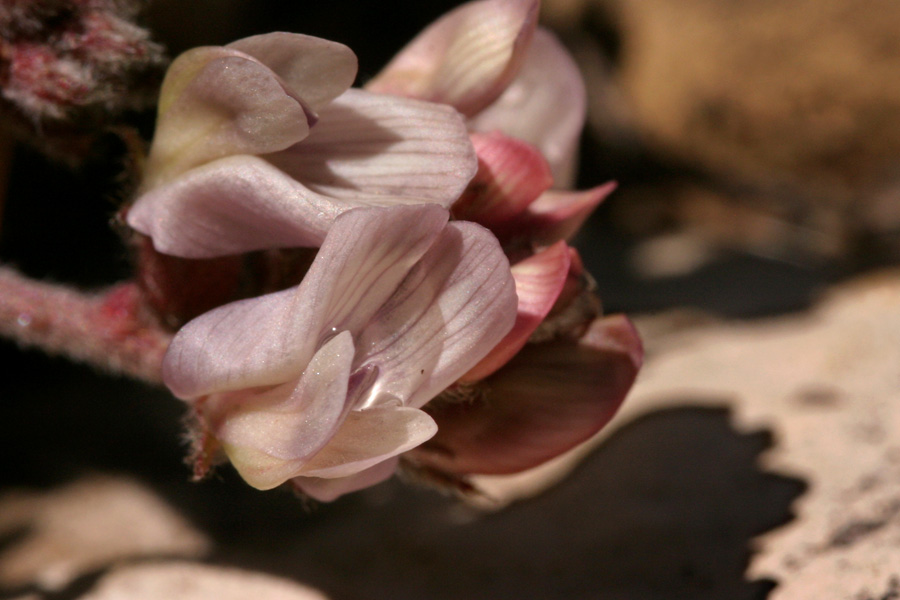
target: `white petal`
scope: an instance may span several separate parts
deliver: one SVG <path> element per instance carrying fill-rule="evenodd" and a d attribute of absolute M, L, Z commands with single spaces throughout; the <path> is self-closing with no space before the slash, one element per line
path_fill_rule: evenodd
<path fill-rule="evenodd" d="M 450 104 L 468 116 L 476 114 L 496 98 L 515 75 L 536 26 L 539 0 L 482 0 L 467 3 L 448 13 L 429 26 L 404 48 L 367 87 L 375 91 L 414 97 Z"/>
<path fill-rule="evenodd" d="M 237 51 L 224 48 L 199 48 L 179 57 L 164 82 L 157 126 L 145 171 L 144 189 L 149 189 L 190 168 L 229 155 L 266 153 L 281 150 L 303 139 L 309 132 L 308 114 L 301 100 L 288 91 L 274 72 L 254 59 Z"/>
<path fill-rule="evenodd" d="M 302 34 L 276 32 L 245 38 L 232 43 L 227 46 L 252 56 L 271 69 L 313 110 L 318 111 L 349 88 L 355 79 L 357 71 L 357 60 L 353 50 L 342 44 Z"/>
<path fill-rule="evenodd" d="M 447 106 L 356 90 L 350 90 L 321 111 L 319 120 L 308 138 L 287 150 L 267 157 L 274 164 L 315 191 L 339 198 L 351 198 L 378 196 L 407 198 L 437 202 L 447 207 L 458 198 L 477 169 L 477 160 L 464 122 L 459 114 Z"/>
<path fill-rule="evenodd" d="M 367 401 L 380 402 L 386 397 L 398 399 L 406 405 L 417 407 L 423 405 L 470 369 L 496 345 L 511 328 L 515 319 L 517 300 L 509 265 L 496 239 L 487 230 L 473 223 L 456 222 L 449 225 L 440 238 L 410 273 L 395 293 L 378 312 L 359 338 L 357 361 L 379 367 L 380 375 Z"/>
<path fill-rule="evenodd" d="M 422 411 L 414 408 L 391 405 L 352 411 L 329 443 L 305 465 L 300 475 L 327 478 L 346 477 L 360 472 L 422 444 L 436 433 L 437 428 L 432 418 Z"/>
<path fill-rule="evenodd" d="M 373 486 L 390 478 L 395 472 L 399 461 L 399 457 L 393 457 L 357 473 L 344 477 L 330 479 L 315 477 L 296 477 L 291 482 L 299 491 L 316 500 L 323 502 L 330 502 L 345 494 Z"/>
<path fill-rule="evenodd" d="M 550 164 L 556 188 L 569 188 L 573 184 L 579 140 L 586 116 L 586 90 L 580 71 L 566 49 L 550 32 L 539 28 L 535 34 L 521 69 L 516 77 L 505 91 L 493 104 L 471 119 L 470 124 L 473 130 L 488 132 L 497 129 L 508 135 L 524 140 L 538 147 Z"/>
<path fill-rule="evenodd" d="M 163 380 L 178 397 L 192 398 L 216 392 L 283 383 L 299 376 L 317 348 L 333 334 L 348 330 L 355 335 L 373 316 L 430 246 L 446 224 L 448 212 L 432 204 L 406 207 L 355 209 L 338 217 L 302 283 L 295 288 L 222 306 L 198 317 L 181 329 L 171 343 L 163 364 Z"/>
<path fill-rule="evenodd" d="M 251 395 L 243 394 L 240 402 L 229 402 L 227 398 L 211 397 L 203 403 L 203 414 L 213 421 L 211 428 L 232 463 L 247 483 L 258 489 L 271 489 L 296 476 L 308 459 L 328 442 L 345 412 L 348 384 L 354 352 L 352 336 L 344 331 L 324 345 L 310 361 L 299 381 Z M 217 401 L 226 406 L 209 407 Z"/>

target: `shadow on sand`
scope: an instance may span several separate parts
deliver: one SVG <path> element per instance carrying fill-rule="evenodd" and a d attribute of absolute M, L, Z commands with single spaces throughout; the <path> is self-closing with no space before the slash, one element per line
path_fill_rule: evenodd
<path fill-rule="evenodd" d="M 565 482 L 538 497 L 494 514 L 476 516 L 447 499 L 391 484 L 319 509 L 302 528 L 281 528 L 251 550 L 241 536 L 220 539 L 222 550 L 214 560 L 261 569 L 320 587 L 336 600 L 371 599 L 373 590 L 397 600 L 460 598 L 624 599 L 675 598 L 736 600 L 767 597 L 776 582 L 745 579 L 752 538 L 792 519 L 791 504 L 807 488 L 801 480 L 759 470 L 758 456 L 773 443 L 767 431 L 743 434 L 731 427 L 728 409 L 691 407 L 689 402 L 680 402 L 681 407 L 652 412 L 623 427 L 598 448 Z"/>
<path fill-rule="evenodd" d="M 209 482 L 191 484 L 177 444 L 182 406 L 164 392 L 92 374 L 85 369 L 33 355 L 19 355 L 24 363 L 36 362 L 57 376 L 5 389 L 10 419 L 0 429 L 0 450 L 11 459 L 15 473 L 7 472 L 6 485 L 51 488 L 88 472 L 122 472 L 151 486 L 216 541 L 210 562 L 272 573 L 320 588 L 334 600 L 360 600 L 375 597 L 410 600 L 533 598 L 546 599 L 746 599 L 767 597 L 775 582 L 746 580 L 752 538 L 792 519 L 792 502 L 806 490 L 803 481 L 762 470 L 757 459 L 773 443 L 769 432 L 742 433 L 733 428 L 728 408 L 703 408 L 690 398 L 672 398 L 671 408 L 648 413 L 616 430 L 564 482 L 537 497 L 493 514 L 476 514 L 452 499 L 392 482 L 308 511 L 287 493 L 253 491 L 225 467 Z"/>

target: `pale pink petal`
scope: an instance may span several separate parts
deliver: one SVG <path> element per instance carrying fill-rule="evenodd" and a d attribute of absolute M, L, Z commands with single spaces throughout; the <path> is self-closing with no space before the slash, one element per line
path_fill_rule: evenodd
<path fill-rule="evenodd" d="M 241 39 L 226 46 L 252 56 L 271 69 L 314 111 L 318 111 L 349 88 L 353 84 L 357 71 L 357 59 L 352 50 L 342 44 L 302 34 L 275 32 Z"/>
<path fill-rule="evenodd" d="M 627 394 L 641 365 L 642 353 L 640 341 L 633 327 L 625 317 L 618 315 L 596 320 L 577 342 L 563 340 L 541 344 L 529 344 L 504 368 L 485 381 L 484 399 L 470 403 L 428 405 L 439 427 L 438 435 L 415 452 L 412 458 L 426 465 L 450 473 L 460 474 L 475 473 L 505 474 L 518 472 L 538 465 L 568 450 L 591 437 L 610 420 Z"/>
<path fill-rule="evenodd" d="M 525 345 L 531 335 L 544 319 L 553 307 L 567 280 L 570 264 L 570 254 L 569 249 L 564 242 L 559 242 L 512 266 L 511 272 L 515 282 L 518 304 L 516 320 L 512 330 L 473 368 L 460 379 L 464 382 L 470 382 L 482 379 L 492 374 L 505 364 Z"/>
<path fill-rule="evenodd" d="M 537 146 L 549 162 L 557 188 L 569 188 L 573 184 L 579 140 L 586 116 L 586 90 L 580 71 L 565 47 L 549 31 L 539 28 L 536 32 L 518 75 L 496 101 L 471 119 L 470 125 L 473 130 L 488 131 L 498 129 L 511 136 L 519 138 Z"/>
<path fill-rule="evenodd" d="M 171 182 L 152 189 L 139 197 L 127 213 L 127 221 L 131 227 L 152 238 L 154 247 L 161 253 L 188 258 L 208 258 L 270 248 L 319 246 L 337 214 L 360 204 L 353 202 L 339 202 L 311 191 L 262 159 L 247 155 L 239 155 L 218 160 L 191 170 Z"/>
<path fill-rule="evenodd" d="M 311 331 L 319 331 L 328 334 L 349 329 L 355 336 L 384 310 L 383 305 L 393 296 L 412 268 L 442 239 L 449 215 L 447 211 L 434 204 L 383 208 L 369 208 L 352 210 L 338 217 L 314 262 L 300 286 L 293 308 L 295 320 L 317 323 Z"/>
<path fill-rule="evenodd" d="M 274 72 L 254 59 L 235 50 L 224 48 L 200 48 L 182 55 L 176 62 L 185 61 L 180 67 L 171 69 L 164 83 L 156 131 L 145 170 L 144 189 L 149 189 L 163 181 L 199 164 L 234 154 L 259 154 L 281 150 L 305 138 L 309 131 L 308 113 L 301 100 L 288 91 Z"/>
<path fill-rule="evenodd" d="M 418 446 L 433 436 L 438 429 L 429 415 L 419 409 L 394 405 L 382 405 L 351 412 L 334 436 L 322 450 L 306 463 L 299 475 L 326 478 L 338 478 L 353 475 Z"/>
<path fill-rule="evenodd" d="M 374 91 L 420 98 L 450 104 L 468 116 L 473 115 L 495 100 L 512 79 L 520 65 L 537 23 L 539 0 L 481 0 L 467 3 L 443 16 L 428 27 L 404 48 L 367 87 Z"/>
<path fill-rule="evenodd" d="M 326 444 L 338 426 L 340 417 L 344 414 L 354 347 L 350 332 L 342 332 L 324 345 L 312 358 L 300 379 L 267 391 L 247 390 L 237 394 L 212 395 L 203 402 L 202 410 L 208 426 L 243 479 L 257 489 L 271 489 L 296 476 L 310 457 Z"/>
<path fill-rule="evenodd" d="M 271 162 L 314 191 L 338 198 L 375 197 L 398 197 L 415 198 L 420 202 L 435 201 L 447 207 L 458 198 L 477 169 L 477 162 L 465 124 L 459 114 L 449 106 L 350 89 L 321 111 L 319 120 L 308 138 L 287 150 L 267 157 Z"/>
<path fill-rule="evenodd" d="M 552 185 L 553 181 L 546 160 L 534 146 L 498 132 L 492 132 L 487 134 L 472 133 L 471 140 L 478 158 L 478 170 L 474 178 L 461 197 L 453 206 L 453 214 L 457 219 L 474 221 L 496 232 L 513 227 L 515 218 Z"/>
<path fill-rule="evenodd" d="M 569 240 L 574 236 L 591 213 L 617 187 L 615 182 L 608 183 L 585 191 L 548 190 L 530 205 L 519 221 L 519 233 L 528 236 L 533 242 L 539 245 L 551 244 L 559 240 Z"/>
<path fill-rule="evenodd" d="M 338 215 L 354 208 L 429 203 L 422 199 L 387 196 L 367 196 L 362 193 L 346 198 L 337 198 L 315 192 L 262 159 L 246 154 L 218 160 L 191 170 L 172 181 L 142 194 L 128 211 L 127 220 L 130 226 L 152 238 L 154 247 L 160 252 L 186 258 L 209 258 L 271 248 L 314 247 L 319 246 Z"/>
<path fill-rule="evenodd" d="M 515 284 L 509 270 L 508 262 L 494 237 L 487 230 L 473 223 L 455 222 L 448 225 L 441 236 L 365 328 L 359 339 L 357 360 L 362 364 L 371 364 L 380 368 L 380 375 L 367 401 L 378 402 L 392 398 L 414 407 L 422 406 L 472 367 L 498 343 L 514 324 L 516 310 Z"/>
<path fill-rule="evenodd" d="M 196 318 L 181 329 L 171 343 L 163 364 L 163 378 L 173 393 L 182 398 L 193 398 L 217 392 L 284 383 L 299 376 L 317 348 L 329 337 L 344 330 L 356 334 L 368 323 L 438 236 L 449 218 L 447 211 L 433 205 L 375 209 L 355 209 L 338 217 L 303 281 L 298 287 L 222 306 Z"/>
<path fill-rule="evenodd" d="M 163 361 L 162 372 L 163 380 L 176 397 L 190 399 L 218 392 L 254 387 L 280 384 L 299 376 L 307 361 L 296 362 L 284 359 L 292 354 L 279 332 L 289 326 L 288 314 L 296 288 L 228 304 L 205 313 L 185 325 L 172 340 Z"/>
<path fill-rule="evenodd" d="M 344 477 L 329 479 L 314 477 L 298 477 L 291 480 L 293 486 L 305 495 L 322 502 L 330 502 L 345 494 L 373 486 L 390 478 L 396 471 L 399 461 L 399 457 L 393 457 L 357 473 Z"/>

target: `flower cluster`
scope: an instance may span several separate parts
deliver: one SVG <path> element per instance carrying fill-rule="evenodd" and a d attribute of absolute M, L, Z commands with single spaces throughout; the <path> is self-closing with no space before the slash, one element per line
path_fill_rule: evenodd
<path fill-rule="evenodd" d="M 585 110 L 584 86 L 571 58 L 551 34 L 537 27 L 538 0 L 477 0 L 448 13 L 420 34 L 365 89 L 349 89 L 356 75 L 356 56 L 340 44 L 297 34 L 275 33 L 185 53 L 174 62 L 162 86 L 157 129 L 147 162 L 145 181 L 126 219 L 163 254 L 192 259 L 222 257 L 271 249 L 318 248 L 315 257 L 287 288 L 220 306 L 191 320 L 176 334 L 164 361 L 163 379 L 173 392 L 190 403 L 196 415 L 200 466 L 221 450 L 250 485 L 265 490 L 288 482 L 305 494 L 324 501 L 383 480 L 402 466 L 434 480 L 457 483 L 473 473 L 512 473 L 538 465 L 592 436 L 613 416 L 641 365 L 640 341 L 622 316 L 603 317 L 577 253 L 565 243 L 613 186 L 568 192 Z"/>

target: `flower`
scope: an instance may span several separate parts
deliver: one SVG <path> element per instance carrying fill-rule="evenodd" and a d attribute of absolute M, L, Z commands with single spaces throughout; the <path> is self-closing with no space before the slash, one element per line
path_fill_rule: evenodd
<path fill-rule="evenodd" d="M 596 434 L 614 414 L 637 375 L 642 359 L 640 340 L 626 317 L 600 317 L 600 306 L 577 252 L 566 244 L 593 208 L 613 189 L 610 184 L 582 192 L 551 189 L 552 184 L 569 185 L 578 134 L 584 119 L 584 87 L 571 59 L 551 35 L 536 28 L 537 0 L 478 0 L 449 13 L 417 38 L 364 90 L 346 90 L 355 75 L 355 57 L 343 46 L 304 36 L 272 34 L 187 53 L 175 62 L 164 84 L 158 128 L 148 161 L 148 177 L 127 219 L 163 253 L 188 258 L 219 257 L 262 249 L 322 246 L 299 286 L 215 308 L 190 322 L 176 335 L 165 361 L 164 382 L 194 408 L 203 445 L 199 464 L 220 448 L 250 485 L 266 490 L 286 482 L 322 501 L 383 480 L 400 465 L 436 480 L 454 482 L 476 473 L 510 473 L 536 466 Z"/>
<path fill-rule="evenodd" d="M 464 124 L 457 112 L 448 106 L 348 88 L 356 76 L 356 56 L 341 44 L 299 34 L 273 33 L 243 39 L 223 47 L 206 47 L 190 50 L 173 62 L 162 85 L 157 125 L 139 196 L 126 214 L 131 227 L 151 237 L 157 251 L 186 258 L 208 258 L 276 247 L 319 246 L 336 216 L 354 207 L 431 203 L 448 206 L 459 197 L 478 166 Z"/>
<path fill-rule="evenodd" d="M 405 456 L 407 464 L 442 483 L 477 473 L 513 473 L 538 465 L 588 439 L 608 422 L 626 396 L 642 364 L 642 346 L 634 326 L 622 315 L 601 317 L 599 300 L 575 250 L 566 244 L 593 210 L 616 186 L 611 183 L 580 192 L 552 188 L 572 185 L 578 142 L 586 111 L 585 86 L 573 59 L 551 33 L 536 26 L 539 0 L 477 0 L 458 7 L 423 30 L 365 87 L 370 90 L 451 104 L 465 115 L 479 163 L 477 174 L 452 209 L 455 217 L 481 223 L 496 235 L 510 258 L 518 296 L 517 318 L 512 329 L 497 346 L 453 387 L 426 408 L 440 426 L 435 437 Z"/>
<path fill-rule="evenodd" d="M 177 396 L 192 402 L 203 431 L 220 446 L 248 484 L 266 490 L 289 481 L 306 494 L 324 501 L 389 477 L 396 467 L 398 455 L 431 438 L 438 428 L 422 407 L 476 364 L 511 328 L 516 312 L 516 291 L 506 260 L 495 238 L 481 226 L 463 222 L 448 223 L 448 211 L 435 205 L 351 209 L 336 218 L 304 280 L 296 288 L 228 304 L 199 316 L 179 331 L 166 354 L 163 371 L 164 381 Z"/>

